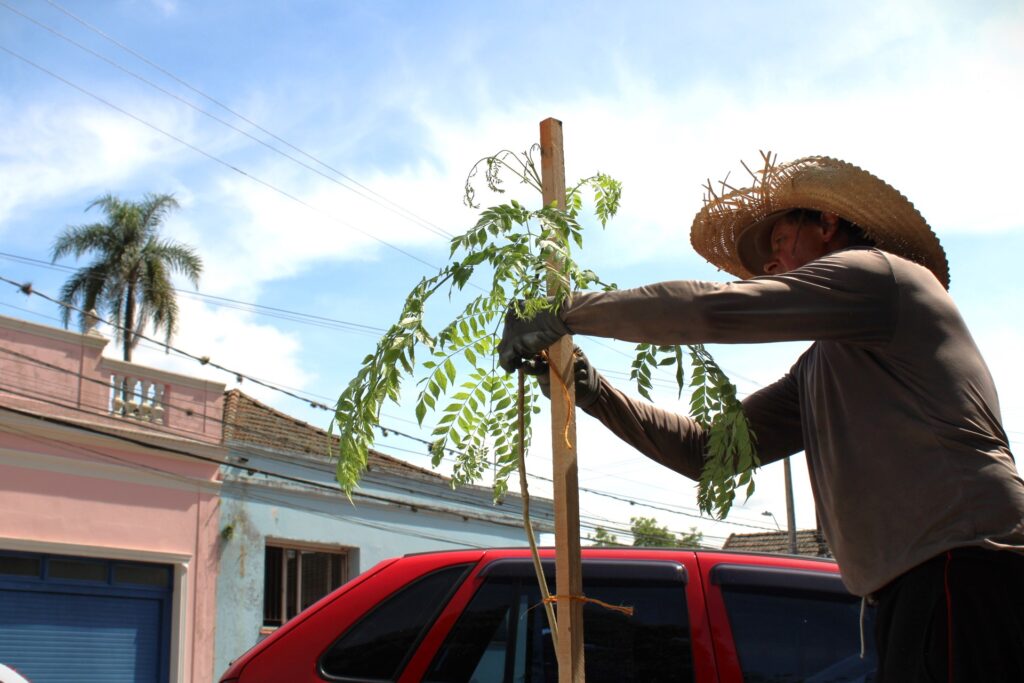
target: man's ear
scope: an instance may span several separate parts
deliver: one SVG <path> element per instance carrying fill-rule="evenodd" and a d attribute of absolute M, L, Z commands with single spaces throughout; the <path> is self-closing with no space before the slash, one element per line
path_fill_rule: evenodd
<path fill-rule="evenodd" d="M 837 232 L 839 225 L 839 218 L 837 214 L 826 211 L 822 211 L 820 221 L 822 229 L 822 234 L 824 242 L 830 242 Z"/>

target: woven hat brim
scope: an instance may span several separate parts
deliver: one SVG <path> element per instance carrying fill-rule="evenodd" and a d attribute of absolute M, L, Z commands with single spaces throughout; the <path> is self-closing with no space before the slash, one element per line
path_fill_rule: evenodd
<path fill-rule="evenodd" d="M 780 214 L 792 209 L 807 209 L 832 212 L 858 226 L 879 248 L 927 267 L 948 290 L 949 270 L 945 253 L 934 232 L 909 200 L 887 183 L 857 166 L 830 157 L 806 157 L 789 163 L 776 165 L 770 154 L 763 154 L 764 168 L 753 176 L 755 181 L 750 188 L 730 189 L 718 196 L 708 184 L 704 207 L 695 217 L 691 230 L 691 242 L 697 252 L 715 266 L 742 279 L 762 275 L 760 254 L 765 245 L 767 229 Z"/>

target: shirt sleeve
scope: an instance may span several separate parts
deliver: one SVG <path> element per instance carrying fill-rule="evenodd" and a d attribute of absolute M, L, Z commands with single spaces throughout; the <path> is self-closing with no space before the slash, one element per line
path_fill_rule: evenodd
<path fill-rule="evenodd" d="M 599 399 L 585 410 L 621 439 L 651 459 L 693 480 L 699 479 L 705 458 L 706 434 L 702 427 L 692 419 L 657 407 L 647 402 L 629 397 L 600 377 Z M 744 411 L 755 435 L 758 458 L 764 465 L 800 451 L 803 447 L 797 386 L 791 375 L 787 376 L 749 396 L 743 401 Z"/>
<path fill-rule="evenodd" d="M 730 283 L 714 283 L 699 281 L 670 281 L 632 289 L 604 292 L 578 293 L 561 315 L 572 333 L 664 345 L 710 343 L 751 343 L 808 340 L 831 340 L 865 344 L 886 343 L 893 335 L 897 305 L 896 284 L 887 259 L 877 249 L 847 249 L 821 258 L 784 275 L 759 277 Z"/>

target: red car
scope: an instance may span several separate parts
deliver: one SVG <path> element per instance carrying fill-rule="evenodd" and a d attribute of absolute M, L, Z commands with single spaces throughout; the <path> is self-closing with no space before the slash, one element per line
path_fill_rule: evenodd
<path fill-rule="evenodd" d="M 810 558 L 703 550 L 624 548 L 583 548 L 584 595 L 612 604 L 633 607 L 632 616 L 588 602 L 584 609 L 585 670 L 587 683 L 687 681 L 727 683 L 736 681 L 832 683 L 873 680 L 875 664 L 870 641 L 872 613 L 865 615 L 868 651 L 861 657 L 861 602 L 844 589 L 834 562 Z M 423 553 L 384 561 L 317 602 L 235 661 L 221 679 L 221 683 L 319 683 L 323 681 L 465 683 L 557 682 L 557 665 L 528 549 L 496 549 Z M 553 587 L 553 550 L 541 551 Z"/>

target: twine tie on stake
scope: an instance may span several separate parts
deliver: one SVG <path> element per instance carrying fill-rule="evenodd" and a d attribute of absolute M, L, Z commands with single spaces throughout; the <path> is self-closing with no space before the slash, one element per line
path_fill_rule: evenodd
<path fill-rule="evenodd" d="M 543 605 L 546 614 L 554 648 L 558 652 L 558 636 L 555 613 L 553 607 L 558 600 L 576 601 L 593 604 L 632 617 L 635 609 L 627 606 L 619 606 L 582 595 L 550 595 L 532 528 L 529 511 L 529 495 L 526 477 L 524 441 L 525 437 L 524 411 L 525 389 L 525 372 L 521 366 L 518 371 L 518 394 L 517 398 L 518 418 L 518 465 L 523 506 L 523 517 L 542 600 L 531 608 Z M 568 388 L 566 381 L 551 362 L 546 351 L 542 351 L 539 355 L 547 362 L 549 368 L 561 387 L 567 405 L 571 404 Z M 567 422 L 563 437 L 568 448 L 573 448 L 569 436 L 569 426 Z"/>
<path fill-rule="evenodd" d="M 543 598 L 542 603 L 554 603 L 560 600 L 567 600 L 593 604 L 597 605 L 603 608 L 621 613 L 628 617 L 632 617 L 635 611 L 633 607 L 617 605 L 613 605 L 598 599 L 587 597 L 583 595 L 554 595 Z"/>
<path fill-rule="evenodd" d="M 568 409 L 572 407 L 571 400 L 568 389 L 567 383 L 553 363 L 552 364 L 546 350 L 542 350 L 539 355 L 548 365 L 551 372 L 557 380 L 562 390 L 565 403 L 567 407 L 567 411 L 571 413 Z M 572 450 L 573 445 L 569 437 L 569 433 L 571 420 L 567 420 L 563 433 L 563 437 L 566 447 Z M 575 352 L 573 358 L 573 364 L 575 361 Z"/>

